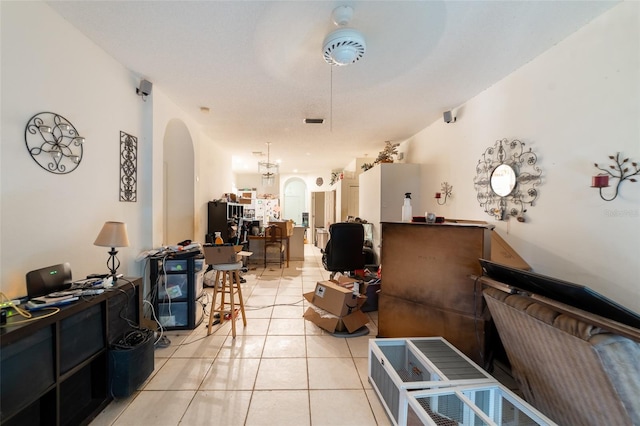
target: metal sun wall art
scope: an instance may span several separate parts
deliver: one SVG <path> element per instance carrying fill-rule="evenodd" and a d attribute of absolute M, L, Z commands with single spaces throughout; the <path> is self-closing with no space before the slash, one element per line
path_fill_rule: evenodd
<path fill-rule="evenodd" d="M 502 139 L 495 142 L 494 146 L 487 148 L 480 158 L 476 167 L 476 176 L 474 180 L 478 201 L 486 213 L 498 220 L 506 220 L 510 217 L 514 217 L 521 222 L 525 222 L 526 205 L 533 206 L 538 196 L 537 186 L 542 182 L 541 176 L 542 172 L 537 165 L 537 155 L 529 149 L 525 152 L 523 141 Z"/>
<path fill-rule="evenodd" d="M 83 146 L 85 139 L 79 135 L 75 127 L 65 118 L 58 114 L 50 112 L 42 112 L 33 116 L 29 121 L 25 130 L 25 140 L 28 151 L 36 163 L 46 171 L 56 174 L 66 174 L 75 170 L 79 165 L 83 157 Z"/>
<path fill-rule="evenodd" d="M 136 137 L 121 131 L 120 136 L 120 201 L 127 202 L 137 202 L 137 139 Z"/>

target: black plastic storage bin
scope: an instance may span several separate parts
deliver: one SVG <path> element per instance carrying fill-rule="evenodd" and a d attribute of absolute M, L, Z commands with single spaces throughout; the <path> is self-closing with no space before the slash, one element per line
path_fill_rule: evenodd
<path fill-rule="evenodd" d="M 146 380 L 154 369 L 154 333 L 150 330 L 144 329 L 142 330 L 133 330 L 125 335 L 117 345 L 112 345 L 108 352 L 109 370 L 109 391 L 112 396 L 117 397 L 128 397 Z M 130 347 L 126 347 L 128 341 L 134 340 L 139 340 Z"/>
<path fill-rule="evenodd" d="M 378 292 L 381 288 L 381 283 L 379 282 L 375 284 L 370 284 L 367 286 L 366 293 L 367 298 L 364 304 L 362 306 L 360 311 L 364 312 L 378 311 Z"/>

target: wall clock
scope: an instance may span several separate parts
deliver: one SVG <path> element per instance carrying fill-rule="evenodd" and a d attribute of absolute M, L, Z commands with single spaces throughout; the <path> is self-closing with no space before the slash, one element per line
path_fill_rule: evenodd
<path fill-rule="evenodd" d="M 42 112 L 33 116 L 29 121 L 25 130 L 25 142 L 30 155 L 38 165 L 49 172 L 56 174 L 67 174 L 76 169 L 82 161 L 84 138 L 79 135 L 75 127 L 65 118 L 58 114 L 50 112 Z"/>

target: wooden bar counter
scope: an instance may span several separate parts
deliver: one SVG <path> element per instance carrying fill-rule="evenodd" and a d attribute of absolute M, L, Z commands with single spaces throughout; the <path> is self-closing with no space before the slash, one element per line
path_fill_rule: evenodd
<path fill-rule="evenodd" d="M 379 299 L 379 337 L 443 337 L 481 366 L 486 366 L 489 360 L 487 343 L 490 339 L 491 328 L 490 319 L 484 305 L 480 284 L 470 277 L 483 275 L 478 258 L 491 259 L 493 226 L 482 222 L 444 223 L 440 224 L 383 222 L 381 255 L 382 273 L 382 284 Z M 503 251 L 511 248 L 500 238 L 493 257 L 511 257 L 523 262 L 515 252 L 508 254 Z"/>

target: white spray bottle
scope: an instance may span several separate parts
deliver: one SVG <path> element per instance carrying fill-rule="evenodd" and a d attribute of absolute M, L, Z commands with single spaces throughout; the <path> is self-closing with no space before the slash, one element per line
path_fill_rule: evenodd
<path fill-rule="evenodd" d="M 404 203 L 402 207 L 402 221 L 405 222 L 411 222 L 412 220 L 412 214 L 411 197 L 411 193 L 405 193 Z"/>

